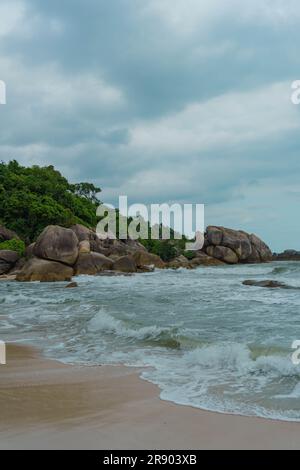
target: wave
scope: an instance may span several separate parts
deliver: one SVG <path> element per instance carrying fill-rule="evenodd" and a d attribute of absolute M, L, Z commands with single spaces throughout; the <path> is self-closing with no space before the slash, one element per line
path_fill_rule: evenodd
<path fill-rule="evenodd" d="M 89 332 L 97 332 L 101 331 L 103 333 L 113 334 L 118 337 L 122 337 L 156 345 L 174 349 L 180 348 L 180 342 L 177 337 L 178 333 L 178 328 L 174 327 L 170 328 L 154 326 L 137 327 L 135 328 L 130 326 L 123 321 L 115 318 L 110 315 L 102 309 L 102 310 L 95 315 L 88 323 L 87 328 Z"/>

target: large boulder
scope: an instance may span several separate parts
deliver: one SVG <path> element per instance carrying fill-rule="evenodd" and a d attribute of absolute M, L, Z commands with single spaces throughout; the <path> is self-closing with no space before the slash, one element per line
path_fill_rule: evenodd
<path fill-rule="evenodd" d="M 215 227 L 211 226 L 207 228 L 206 238 L 209 245 L 221 246 L 229 248 L 237 254 L 239 261 L 245 261 L 250 256 L 252 252 L 252 248 L 251 243 L 248 236 L 245 232 L 241 231 L 234 230 L 223 227 Z"/>
<path fill-rule="evenodd" d="M 78 239 L 73 230 L 64 228 L 59 226 L 47 226 L 38 238 L 34 247 L 33 253 L 37 257 L 49 260 L 56 261 L 72 266 L 76 262 L 78 255 Z"/>
<path fill-rule="evenodd" d="M 73 269 L 66 265 L 58 262 L 40 259 L 38 258 L 30 258 L 26 263 L 21 271 L 16 275 L 16 280 L 20 282 L 34 282 L 32 281 L 48 282 L 71 281 L 73 273 Z"/>
<path fill-rule="evenodd" d="M 220 266 L 225 264 L 224 262 L 216 258 L 207 255 L 206 253 L 202 252 L 196 252 L 195 258 L 194 258 L 190 261 L 190 265 L 195 268 L 199 267 L 200 266 Z"/>
<path fill-rule="evenodd" d="M 25 265 L 27 260 L 23 256 L 23 258 L 18 259 L 18 261 L 17 261 L 9 272 L 10 275 L 15 275 L 19 273 L 23 268 Z"/>
<path fill-rule="evenodd" d="M 26 247 L 25 253 L 25 257 L 28 259 L 34 256 L 34 251 L 35 243 L 31 243 L 30 245 Z"/>
<path fill-rule="evenodd" d="M 217 227 L 212 226 L 208 226 L 210 227 L 207 227 L 206 235 L 205 239 L 206 238 L 208 245 L 213 245 L 215 246 L 222 245 L 223 233 L 222 229 Z"/>
<path fill-rule="evenodd" d="M 292 289 L 294 288 L 282 282 L 271 280 L 265 280 L 261 281 L 251 280 L 247 280 L 243 282 L 243 285 L 248 286 L 266 288 L 276 289 L 280 288 L 285 289 Z M 300 288 L 296 288 L 294 289 L 298 289 Z"/>
<path fill-rule="evenodd" d="M 173 269 L 185 268 L 187 269 L 192 267 L 189 261 L 185 256 L 181 255 L 179 256 L 167 263 L 167 267 Z"/>
<path fill-rule="evenodd" d="M 225 263 L 232 264 L 237 264 L 239 261 L 237 254 L 231 249 L 227 247 L 221 246 L 208 246 L 206 250 L 208 255 L 212 257 L 225 262 Z"/>
<path fill-rule="evenodd" d="M 8 263 L 0 259 L 0 275 L 6 274 L 11 270 L 12 266 Z"/>
<path fill-rule="evenodd" d="M 1 225 L 0 226 L 0 242 L 1 242 L 13 239 L 19 239 L 18 235 L 14 232 Z"/>
<path fill-rule="evenodd" d="M 79 242 L 87 240 L 88 241 L 90 241 L 94 239 L 96 235 L 92 230 L 80 224 L 76 224 L 69 228 L 75 233 L 75 234 L 77 237 Z"/>
<path fill-rule="evenodd" d="M 260 257 L 261 262 L 267 262 L 271 261 L 273 256 L 271 251 L 269 247 L 258 237 L 254 234 L 252 234 L 249 236 L 252 246 L 253 247 L 254 247 L 258 253 Z"/>
<path fill-rule="evenodd" d="M 89 253 L 91 252 L 91 248 L 90 243 L 88 240 L 84 240 L 80 242 L 79 243 L 79 253 Z"/>
<path fill-rule="evenodd" d="M 133 253 L 133 257 L 137 267 L 139 268 L 143 268 L 145 266 L 153 266 L 159 269 L 163 269 L 167 266 L 165 264 L 160 257 L 154 254 L 150 253 L 146 251 L 140 250 Z"/>
<path fill-rule="evenodd" d="M 9 250 L 0 250 L 0 275 L 2 275 L 8 273 L 14 266 L 17 262 L 19 260 L 20 256 L 17 252 Z"/>
<path fill-rule="evenodd" d="M 77 261 L 74 267 L 75 273 L 77 275 L 94 275 L 107 270 L 112 270 L 113 266 L 113 261 L 100 253 L 91 252 L 89 253 L 80 253 L 78 257 Z"/>
<path fill-rule="evenodd" d="M 120 258 L 114 262 L 113 266 L 113 270 L 120 272 L 130 273 L 134 273 L 137 271 L 137 267 L 133 257 L 129 255 Z"/>

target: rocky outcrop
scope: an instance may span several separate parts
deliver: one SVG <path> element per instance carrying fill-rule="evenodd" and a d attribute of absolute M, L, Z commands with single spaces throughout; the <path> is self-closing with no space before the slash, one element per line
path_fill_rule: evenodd
<path fill-rule="evenodd" d="M 8 250 L 0 250 L 0 275 L 6 274 L 13 269 L 13 268 L 19 259 L 20 257 L 18 253 L 14 251 Z"/>
<path fill-rule="evenodd" d="M 278 253 L 274 253 L 273 258 L 274 261 L 300 261 L 300 251 L 292 250 L 285 250 L 284 252 L 277 254 Z"/>
<path fill-rule="evenodd" d="M 159 256 L 149 253 L 148 252 L 143 250 L 138 250 L 140 251 L 136 251 L 133 255 L 134 260 L 138 268 L 142 268 L 145 266 L 153 266 L 159 269 L 163 269 L 167 266 L 166 265 Z"/>
<path fill-rule="evenodd" d="M 228 264 L 236 264 L 240 261 L 236 253 L 231 248 L 223 246 L 209 246 L 206 251 L 209 256 L 217 259 L 223 261 Z"/>
<path fill-rule="evenodd" d="M 57 261 L 72 266 L 76 262 L 78 255 L 78 239 L 73 230 L 72 230 L 57 226 L 48 226 L 38 238 L 34 247 L 33 252 L 36 257 L 53 261 Z"/>
<path fill-rule="evenodd" d="M 105 256 L 99 253 L 92 252 L 90 253 L 80 253 L 78 257 L 77 261 L 74 267 L 75 275 L 94 275 L 100 272 L 109 270 L 113 269 L 113 261 Z"/>
<path fill-rule="evenodd" d="M 293 288 L 293 287 L 281 282 L 272 280 L 265 280 L 261 281 L 251 280 L 247 280 L 243 282 L 243 285 L 248 286 L 265 288 L 269 288 L 273 289 L 277 288 L 286 289 L 300 289 L 298 288 Z"/>
<path fill-rule="evenodd" d="M 224 262 L 218 259 L 212 257 L 203 252 L 197 252 L 194 258 L 190 261 L 190 265 L 194 268 L 196 268 L 200 266 L 220 266 L 225 264 Z"/>
<path fill-rule="evenodd" d="M 64 287 L 69 289 L 73 288 L 77 288 L 78 287 L 78 283 L 76 282 L 72 282 L 70 283 Z"/>
<path fill-rule="evenodd" d="M 25 257 L 28 259 L 34 256 L 34 251 L 35 243 L 34 243 L 30 244 L 30 245 L 26 247 L 25 253 Z"/>
<path fill-rule="evenodd" d="M 45 260 L 33 257 L 27 261 L 22 270 L 16 275 L 16 280 L 20 282 L 34 282 L 32 281 L 48 282 L 71 281 L 73 273 L 73 269 L 67 265 L 63 264 L 53 261 Z"/>
<path fill-rule="evenodd" d="M 129 255 L 120 258 L 114 262 L 113 266 L 113 270 L 115 271 L 129 273 L 133 273 L 137 272 L 137 267 L 133 257 Z"/>
<path fill-rule="evenodd" d="M 85 240 L 89 241 L 93 240 L 95 235 L 96 235 L 92 230 L 80 224 L 77 224 L 70 227 L 70 228 L 75 234 L 79 242 L 85 241 Z"/>
<path fill-rule="evenodd" d="M 168 268 L 177 269 L 182 267 L 188 269 L 195 269 L 201 266 L 216 266 L 224 264 L 251 263 L 269 262 L 272 258 L 271 252 L 266 244 L 255 235 L 222 227 L 209 226 L 205 234 L 205 243 L 202 250 L 194 253 L 191 260 L 178 252 L 176 258 L 166 263 L 158 256 L 149 252 L 136 240 L 103 240 L 99 238 L 96 232 L 82 225 L 76 224 L 69 229 L 57 226 L 47 226 L 35 242 L 27 247 L 24 259 L 19 260 L 17 254 L 8 250 L 0 252 L 0 274 L 17 274 L 17 281 L 63 281 L 71 279 L 72 275 L 97 275 L 113 271 L 117 274 L 123 273 L 132 274 L 138 272 L 150 272 L 156 268 L 161 269 Z M 16 234 L 0 226 L 0 237 L 12 237 L 16 238 Z"/>
<path fill-rule="evenodd" d="M 80 254 L 85 253 L 89 253 L 91 252 L 91 248 L 90 243 L 88 240 L 84 240 L 80 242 L 78 247 L 79 251 Z"/>
<path fill-rule="evenodd" d="M 209 226 L 205 234 L 205 240 L 204 251 L 210 256 L 229 264 L 246 263 L 254 263 L 267 262 L 272 260 L 272 253 L 268 246 L 259 238 L 253 234 L 249 234 L 240 230 L 234 230 L 222 227 Z"/>

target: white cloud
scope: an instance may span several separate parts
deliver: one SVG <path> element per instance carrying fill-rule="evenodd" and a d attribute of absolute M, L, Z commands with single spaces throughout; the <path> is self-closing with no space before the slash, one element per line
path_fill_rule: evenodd
<path fill-rule="evenodd" d="M 3 37 L 13 33 L 17 32 L 22 23 L 24 19 L 25 13 L 25 6 L 24 2 L 20 1 L 9 0 L 9 1 L 5 0 L 1 0 L 0 9 L 0 37 Z"/>
<path fill-rule="evenodd" d="M 144 9 L 145 13 L 156 16 L 162 20 L 165 24 L 179 34 L 188 34 L 196 32 L 201 35 L 204 32 L 213 28 L 218 21 L 226 22 L 226 19 L 237 20 L 243 22 L 251 21 L 277 24 L 294 22 L 298 20 L 300 16 L 300 5 L 298 0 L 211 0 L 151 0 Z"/>
<path fill-rule="evenodd" d="M 244 93 L 230 93 L 214 98 L 202 103 L 195 103 L 187 106 L 183 111 L 151 123 L 138 124 L 131 132 L 131 144 L 133 148 L 150 153 L 159 152 L 164 155 L 193 153 L 248 142 L 258 141 L 264 138 L 268 138 L 273 135 L 277 136 L 291 130 L 299 128 L 299 115 L 295 106 L 290 104 L 290 83 L 283 83 L 273 84 L 268 87 Z"/>

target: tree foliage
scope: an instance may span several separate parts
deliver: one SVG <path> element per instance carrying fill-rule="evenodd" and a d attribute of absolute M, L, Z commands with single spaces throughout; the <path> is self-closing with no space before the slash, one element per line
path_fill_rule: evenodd
<path fill-rule="evenodd" d="M 20 256 L 23 256 L 25 252 L 25 245 L 24 241 L 19 239 L 13 238 L 13 239 L 5 241 L 0 243 L 0 251 L 3 250 L 9 250 L 17 252 Z"/>

